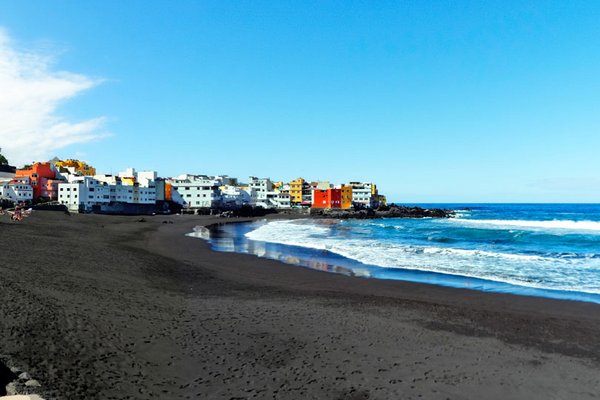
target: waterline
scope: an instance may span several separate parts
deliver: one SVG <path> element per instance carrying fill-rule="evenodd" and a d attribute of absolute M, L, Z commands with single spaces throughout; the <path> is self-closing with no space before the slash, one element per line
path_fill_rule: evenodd
<path fill-rule="evenodd" d="M 492 276 L 484 278 L 445 271 L 444 272 L 423 270 L 409 266 L 403 267 L 387 267 L 357 260 L 332 251 L 325 245 L 308 247 L 294 244 L 255 240 L 256 234 L 251 234 L 262 227 L 284 221 L 229 224 L 212 227 L 209 231 L 205 228 L 188 235 L 208 240 L 213 250 L 249 254 L 282 262 L 286 264 L 355 277 L 407 281 L 498 293 L 504 293 L 600 303 L 600 294 L 581 291 L 550 289 L 536 286 L 537 282 L 531 282 L 527 285 L 522 285 Z M 317 227 L 323 235 L 327 234 L 326 228 Z M 371 248 L 371 255 L 378 250 Z M 494 262 L 492 258 L 486 262 Z"/>

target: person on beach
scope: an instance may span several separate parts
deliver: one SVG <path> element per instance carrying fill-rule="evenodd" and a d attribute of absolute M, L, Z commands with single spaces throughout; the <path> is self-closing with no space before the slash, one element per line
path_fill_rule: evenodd
<path fill-rule="evenodd" d="M 22 221 L 23 219 L 22 209 L 17 206 L 16 208 L 15 206 L 15 210 L 11 217 L 11 220 L 18 221 Z"/>

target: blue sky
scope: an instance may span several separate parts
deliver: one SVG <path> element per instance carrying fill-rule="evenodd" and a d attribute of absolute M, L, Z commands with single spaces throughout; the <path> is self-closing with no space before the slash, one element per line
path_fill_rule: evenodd
<path fill-rule="evenodd" d="M 20 161 L 54 156 L 86 159 L 101 171 L 115 173 L 127 167 L 158 170 L 164 177 L 184 173 L 226 174 L 243 178 L 254 174 L 288 181 L 298 176 L 342 182 L 350 180 L 375 180 L 391 200 L 403 202 L 600 202 L 600 2 L 477 2 L 417 1 L 407 2 L 263 1 L 3 1 L 0 5 L 0 22 L 5 44 L 0 50 L 11 62 L 0 79 L 0 119 L 9 120 L 15 109 L 25 110 L 13 125 L 0 125 L 0 146 L 8 157 Z M 2 94 L 2 84 L 13 87 L 12 93 L 28 93 L 17 106 L 15 95 Z"/>

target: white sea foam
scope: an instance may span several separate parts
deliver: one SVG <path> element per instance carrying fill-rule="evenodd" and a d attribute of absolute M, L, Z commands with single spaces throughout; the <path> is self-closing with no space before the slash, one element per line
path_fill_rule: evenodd
<path fill-rule="evenodd" d="M 210 239 L 210 230 L 203 226 L 195 226 L 192 232 L 185 235 L 187 236 L 208 240 Z"/>
<path fill-rule="evenodd" d="M 600 293 L 600 282 L 596 279 L 589 279 L 590 271 L 600 269 L 600 260 L 587 260 L 583 263 L 581 259 L 546 257 L 536 255 L 516 254 L 479 250 L 425 246 L 414 246 L 369 239 L 345 238 L 332 234 L 330 226 L 320 225 L 313 221 L 272 221 L 246 234 L 247 239 L 328 251 L 365 264 L 382 267 L 418 270 L 470 277 L 514 284 L 522 286 L 561 290 L 572 290 L 591 293 Z"/>
<path fill-rule="evenodd" d="M 483 228 L 488 228 L 492 229 L 503 228 L 536 229 L 561 230 L 582 231 L 586 231 L 586 233 L 595 232 L 600 233 L 600 222 L 596 221 L 553 220 L 544 221 L 524 220 L 488 220 L 466 219 L 449 220 L 459 224 L 470 225 L 474 225 Z"/>

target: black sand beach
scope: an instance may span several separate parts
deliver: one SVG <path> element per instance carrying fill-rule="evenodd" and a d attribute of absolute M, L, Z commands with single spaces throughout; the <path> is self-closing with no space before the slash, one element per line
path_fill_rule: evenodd
<path fill-rule="evenodd" d="M 222 222 L 218 218 L 192 216 L 140 217 L 116 217 L 37 212 L 21 223 L 11 223 L 6 216 L 0 218 L 0 336 L 0 355 L 29 373 L 43 385 L 38 392 L 50 399 L 306 399 L 418 399 L 591 399 L 600 395 L 600 305 L 479 292 L 403 282 L 359 279 L 294 267 L 247 255 L 212 252 L 204 241 L 183 236 L 196 225 Z"/>

